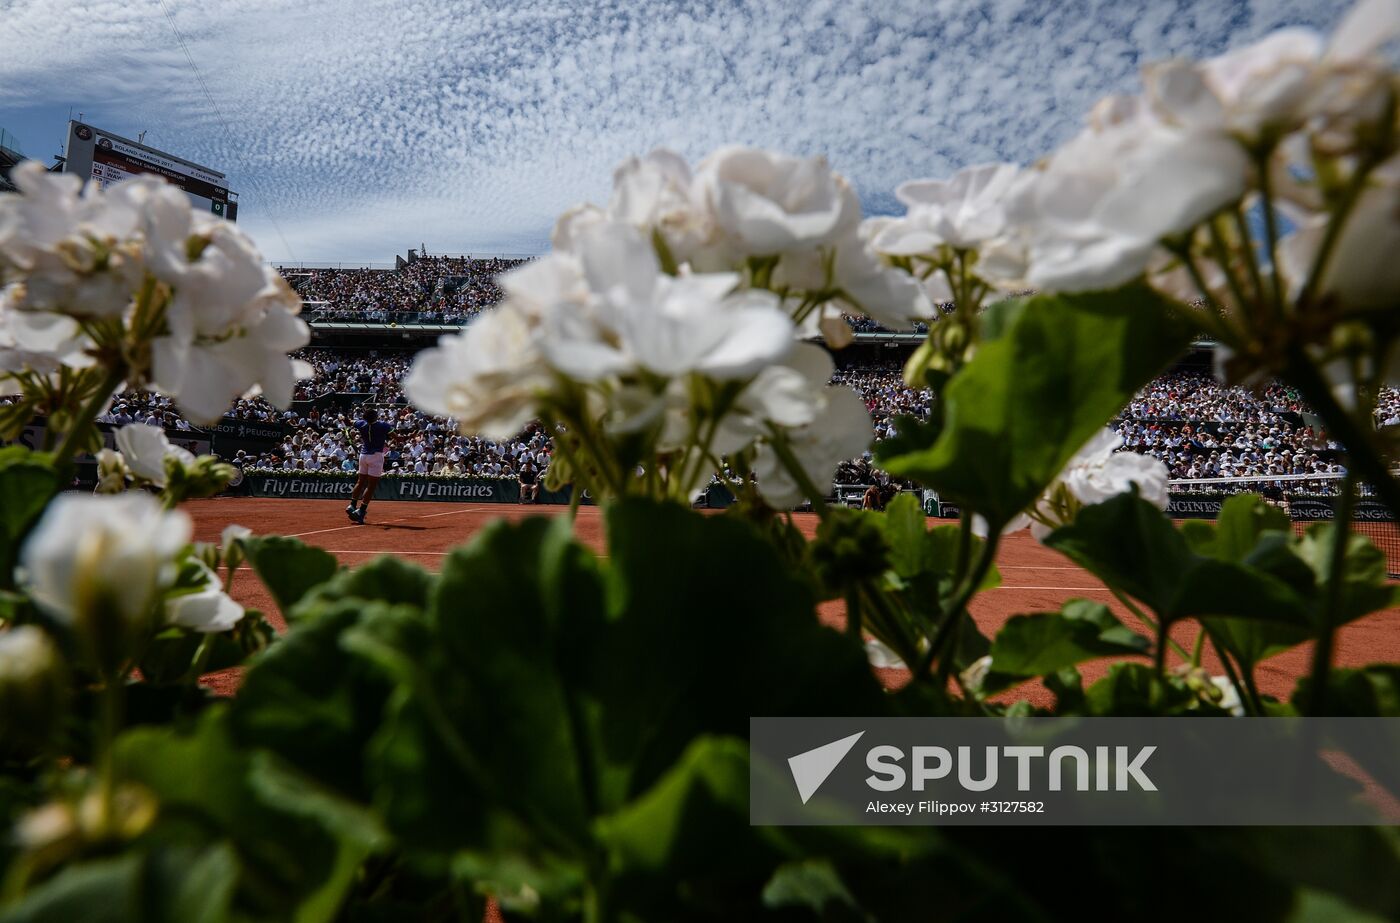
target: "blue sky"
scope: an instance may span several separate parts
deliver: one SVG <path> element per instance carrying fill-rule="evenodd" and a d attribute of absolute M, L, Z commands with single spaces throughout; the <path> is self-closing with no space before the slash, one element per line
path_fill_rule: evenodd
<path fill-rule="evenodd" d="M 1135 89 L 1141 64 L 1161 58 L 1210 55 L 1289 24 L 1330 31 L 1350 4 L 1323 0 L 1068 2 L 1017 0 L 781 0 L 746 2 L 380 0 L 164 0 L 6 0 L 0 4 L 0 126 L 21 140 L 25 154 L 46 159 L 58 152 L 69 112 L 130 138 L 145 130 L 147 143 L 226 172 L 241 197 L 240 221 L 271 260 L 382 262 L 423 242 L 431 252 L 536 252 L 545 248 L 554 216 L 576 201 L 606 201 L 612 167 L 623 157 L 665 144 L 694 160 L 725 142 L 756 144 L 803 154 L 823 153 L 855 183 L 870 213 L 896 211 L 892 190 L 901 181 L 991 160 L 1031 161 L 1071 135 L 1098 96 Z"/>

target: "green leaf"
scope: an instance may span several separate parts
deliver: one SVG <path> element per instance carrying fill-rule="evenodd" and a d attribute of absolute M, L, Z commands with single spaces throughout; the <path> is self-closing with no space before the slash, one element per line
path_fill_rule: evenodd
<path fill-rule="evenodd" d="M 763 890 L 763 902 L 767 908 L 802 907 L 815 913 L 827 920 L 827 914 L 842 910 L 851 911 L 854 919 L 865 919 L 839 872 L 828 859 L 808 859 L 783 864 L 774 874 Z"/>
<path fill-rule="evenodd" d="M 1334 610 L 1328 611 L 1334 580 L 1332 569 L 1332 546 L 1336 527 L 1334 521 L 1312 525 L 1294 546 L 1295 554 L 1304 561 L 1315 576 L 1317 587 L 1313 609 L 1315 624 L 1343 625 L 1364 615 L 1400 604 L 1400 586 L 1388 581 L 1386 555 L 1361 534 L 1352 533 L 1347 536 L 1338 607 Z"/>
<path fill-rule="evenodd" d="M 672 772 L 699 737 L 746 738 L 750 716 L 757 714 L 883 714 L 890 706 L 871 674 L 861 646 L 816 621 L 811 591 L 753 526 L 736 517 L 705 517 L 680 506 L 634 500 L 607 508 L 610 557 L 605 564 L 573 539 L 567 518 L 494 524 L 446 560 L 427 617 L 433 643 L 407 662 L 393 643 L 377 649 L 358 627 L 347 635 L 348 648 L 398 669 L 403 682 L 389 706 L 389 716 L 367 749 L 378 804 L 395 834 L 425 863 L 437 856 L 471 854 L 480 866 L 523 886 L 547 883 L 555 912 L 573 905 L 559 893 L 575 884 L 598 852 L 598 819 L 621 816 Z M 664 871 L 652 873 L 642 864 L 634 887 L 638 896 L 675 885 Z M 773 869 L 750 869 L 751 900 Z M 747 831 L 746 810 L 735 822 Z"/>
<path fill-rule="evenodd" d="M 350 798 L 368 802 L 373 796 L 364 778 L 364 748 L 377 731 L 395 683 L 381 665 L 356 654 L 344 642 L 349 631 L 367 623 L 393 623 L 405 634 L 426 632 L 421 612 L 411 607 L 349 599 L 331 603 L 318 600 L 296 624 L 248 670 L 228 715 L 235 737 L 243 744 L 266 748 L 316 780 Z"/>
<path fill-rule="evenodd" d="M 171 895 L 169 920 L 193 923 L 219 923 L 227 918 L 238 878 L 239 868 L 236 853 L 228 843 L 220 843 L 209 848 L 201 854 L 192 856 L 166 854 L 158 857 L 165 859 L 164 865 L 173 866 L 179 874 Z"/>
<path fill-rule="evenodd" d="M 1151 646 L 1149 639 L 1132 631 L 1114 616 L 1106 605 L 1083 599 L 1073 599 L 1064 604 L 1060 612 L 1013 616 L 998 633 L 991 647 L 992 666 L 982 688 L 987 692 L 995 692 L 1028 678 L 1056 673 L 1090 659 L 1147 653 Z"/>
<path fill-rule="evenodd" d="M 0 462 L 0 590 L 14 587 L 13 576 L 20 548 L 24 538 L 58 490 L 59 484 L 57 472 L 47 464 L 35 460 L 33 453 L 9 453 Z"/>
<path fill-rule="evenodd" d="M 1085 705 L 1089 714 L 1097 716 L 1131 717 L 1136 716 L 1156 716 L 1180 713 L 1196 702 L 1197 698 L 1193 692 L 1177 681 L 1164 679 L 1150 666 L 1138 663 L 1118 663 L 1111 666 L 1107 675 L 1090 686 L 1085 695 Z"/>
<path fill-rule="evenodd" d="M 248 537 L 242 541 L 248 561 L 269 590 L 283 615 L 290 620 L 293 616 L 293 608 L 310 590 L 330 579 L 337 571 L 339 566 L 333 555 L 323 549 L 309 546 L 295 539 L 278 536 Z"/>
<path fill-rule="evenodd" d="M 1081 510 L 1073 523 L 1056 530 L 1044 541 L 1113 586 L 1143 601 L 1162 618 L 1171 621 L 1193 616 L 1238 616 L 1303 627 L 1309 624 L 1306 604 L 1289 585 L 1272 575 L 1245 565 L 1205 556 L 1192 551 L 1185 538 L 1158 509 L 1131 492 Z"/>
<path fill-rule="evenodd" d="M 1314 889 L 1304 888 L 1298 890 L 1296 903 L 1285 923 L 1385 923 L 1391 918 L 1358 910 L 1354 905 L 1332 894 Z"/>
<path fill-rule="evenodd" d="M 119 778 L 137 783 L 152 791 L 160 801 L 160 824 L 173 831 L 203 830 L 216 841 L 225 840 L 234 848 L 243 871 L 234 901 L 257 919 L 284 919 L 307 923 L 332 920 L 368 849 L 366 845 L 338 836 L 317 818 L 290 811 L 268 800 L 254 783 L 252 755 L 235 747 L 219 711 L 205 713 L 192 734 L 181 735 L 168 728 L 141 728 L 124 733 L 118 740 L 115 757 Z"/>
<path fill-rule="evenodd" d="M 927 519 L 918 500 L 911 493 L 901 492 L 890 503 L 878 520 L 889 546 L 888 560 L 892 569 L 902 577 L 910 577 L 922 571 L 932 569 L 934 563 L 932 556 L 934 549 L 928 538 Z"/>
<path fill-rule="evenodd" d="M 436 585 L 436 576 L 417 565 L 393 555 L 383 555 L 355 568 L 341 570 L 316 589 L 316 597 L 321 600 L 334 601 L 351 598 L 409 605 L 426 610 Z"/>
<path fill-rule="evenodd" d="M 1400 717 L 1400 665 L 1391 663 L 1370 665 L 1359 669 L 1335 669 L 1329 672 L 1326 698 L 1328 715 L 1339 717 Z M 1301 709 L 1310 700 L 1314 681 L 1312 677 L 1302 677 L 1292 697 L 1292 702 Z"/>
<path fill-rule="evenodd" d="M 1070 459 L 1153 376 L 1179 354 L 1188 341 L 1183 327 L 1172 317 L 1166 300 L 1142 285 L 1112 292 L 1072 296 L 1034 296 L 1027 301 L 1000 337 L 983 343 L 970 363 L 952 379 L 945 392 L 945 426 L 933 447 L 882 458 L 882 466 L 896 476 L 914 478 L 984 515 L 996 529 L 1033 502 Z"/>
<path fill-rule="evenodd" d="M 1264 532 L 1270 531 L 1292 536 L 1291 520 L 1284 511 L 1267 503 L 1259 495 L 1246 493 L 1232 496 L 1224 501 L 1219 515 L 1214 523 L 1204 520 L 1188 520 L 1181 529 L 1195 553 L 1224 561 L 1238 563 L 1243 562 L 1254 552 Z"/>
<path fill-rule="evenodd" d="M 143 857 L 137 853 L 70 865 L 29 893 L 18 905 L 6 908 L 3 919 L 7 923 L 72 923 L 80 920 L 84 923 L 126 923 L 147 918 L 142 893 Z"/>
<path fill-rule="evenodd" d="M 773 867 L 784 856 L 748 820 L 749 767 L 747 745 L 740 740 L 700 737 L 689 747 L 679 762 L 650 789 L 620 811 L 599 821 L 598 836 L 609 856 L 609 868 L 617 887 L 642 919 L 654 919 L 666 914 L 665 908 L 677 906 L 686 892 L 706 894 L 707 900 L 717 900 L 717 891 L 755 898 Z M 701 893 L 686 884 L 699 879 L 707 883 Z M 692 907 L 690 914 L 704 913 L 701 907 Z"/>

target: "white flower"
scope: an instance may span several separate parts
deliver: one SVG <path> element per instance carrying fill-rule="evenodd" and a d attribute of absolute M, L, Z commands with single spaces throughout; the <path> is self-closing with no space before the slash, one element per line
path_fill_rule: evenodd
<path fill-rule="evenodd" d="M 194 464 L 195 456 L 187 450 L 170 444 L 162 428 L 145 424 L 129 424 L 117 430 L 114 440 L 132 474 L 159 487 L 164 487 L 166 483 L 166 458 L 173 458 L 182 468 Z"/>
<path fill-rule="evenodd" d="M 837 243 L 834 265 L 834 281 L 843 292 L 852 307 L 890 329 L 909 329 L 913 320 L 925 320 L 933 316 L 933 305 L 926 291 L 914 277 L 881 263 L 869 245 L 854 234 Z"/>
<path fill-rule="evenodd" d="M 1163 462 L 1158 459 L 1136 453 L 1116 451 L 1123 445 L 1121 437 L 1109 429 L 1099 430 L 1074 456 L 1059 475 L 1059 479 L 1076 499 L 1086 506 L 1101 503 L 1136 486 L 1141 497 L 1161 509 L 1166 509 L 1168 472 Z"/>
<path fill-rule="evenodd" d="M 83 188 L 75 177 L 49 174 L 37 164 L 25 163 L 14 171 L 22 195 L 0 195 L 0 269 L 11 282 L 5 290 L 6 311 L 43 312 L 77 318 L 119 318 L 130 323 L 128 312 L 148 270 L 172 292 L 158 333 L 149 344 L 154 368 L 133 368 L 135 385 L 150 383 L 173 398 L 192 421 L 205 424 L 219 418 L 232 400 L 256 387 L 274 405 L 289 407 L 296 370 L 285 354 L 309 342 L 309 329 L 297 316 L 301 301 L 234 224 L 193 212 L 186 195 L 155 177 L 143 176 L 116 184 L 104 192 L 95 183 Z M 85 343 L 68 329 L 68 348 L 55 360 L 75 366 Z M 0 377 L 21 361 L 0 341 Z M 31 366 L 44 364 L 30 356 L 23 360 Z"/>
<path fill-rule="evenodd" d="M 1279 30 L 1252 44 L 1199 63 L 1175 60 L 1145 68 L 1148 97 L 1155 111 L 1164 120 L 1196 132 L 1209 131 L 1228 133 L 1251 144 L 1289 134 L 1313 116 L 1349 120 L 1368 109 L 1362 102 L 1389 87 L 1386 62 L 1367 60 L 1400 32 L 1400 4 L 1393 0 L 1362 0 L 1344 18 L 1330 43 L 1311 30 L 1296 28 Z"/>
<path fill-rule="evenodd" d="M 581 204 L 567 210 L 559 216 L 551 233 L 551 244 L 556 254 L 572 252 L 577 246 L 579 241 L 588 234 L 592 228 L 609 220 L 607 214 L 596 206 L 591 204 Z M 502 279 L 524 273 L 537 264 L 551 259 L 550 255 L 541 260 L 533 261 L 506 274 Z"/>
<path fill-rule="evenodd" d="M 700 197 L 713 214 L 715 224 L 743 255 L 773 255 L 822 245 L 838 240 L 856 228 L 860 219 L 859 201 L 845 179 L 832 171 L 823 157 L 802 159 L 754 148 L 722 147 L 703 160 L 696 169 L 696 182 Z"/>
<path fill-rule="evenodd" d="M 172 560 L 191 538 L 191 521 L 182 511 L 165 512 L 154 496 L 131 492 L 113 496 L 60 495 L 54 499 L 24 545 L 20 555 L 26 583 L 36 602 L 57 619 L 70 625 L 109 613 L 130 624 L 148 616 L 160 596 L 177 574 Z"/>
<path fill-rule="evenodd" d="M 457 418 L 465 432 L 478 433 L 496 441 L 511 438 L 538 413 L 537 394 L 551 386 L 549 373 L 540 356 L 530 321 L 525 314 L 509 301 L 494 311 L 483 313 L 461 333 L 443 336 L 435 347 L 420 352 L 403 384 L 405 393 L 413 404 L 426 412 Z"/>
<path fill-rule="evenodd" d="M 660 233 L 675 260 L 681 264 L 689 262 L 699 249 L 712 240 L 715 230 L 713 217 L 697 199 L 694 180 L 685 159 L 668 149 L 657 149 L 640 158 L 632 157 L 618 166 L 613 175 L 613 191 L 608 211 L 609 217 L 642 230 L 649 235 L 653 230 Z"/>
<path fill-rule="evenodd" d="M 904 662 L 894 651 L 882 642 L 874 638 L 867 638 L 864 643 L 868 662 L 874 667 L 880 669 L 893 669 L 908 670 L 908 666 Z"/>
<path fill-rule="evenodd" d="M 1373 181 L 1362 194 L 1341 229 L 1316 291 L 1319 296 L 1333 296 L 1347 309 L 1393 309 L 1400 300 L 1400 261 L 1394 257 L 1400 250 L 1400 181 L 1389 181 L 1388 174 L 1382 173 L 1378 181 Z M 1289 284 L 1291 294 L 1296 295 L 1311 270 L 1315 255 L 1327 233 L 1326 221 L 1320 216 L 1302 223 L 1280 243 L 1280 268 Z"/>
<path fill-rule="evenodd" d="M 142 273 L 139 248 L 132 246 L 142 199 L 161 181 L 148 177 L 131 180 L 105 194 L 93 183 L 85 189 L 76 176 L 50 173 L 37 161 L 25 161 L 11 172 L 19 194 L 0 195 L 0 275 L 7 269 L 23 278 L 15 305 L 24 310 L 55 311 L 78 317 L 107 317 L 121 314 L 132 301 L 132 293 Z"/>
<path fill-rule="evenodd" d="M 232 547 L 233 543 L 250 537 L 254 534 L 251 529 L 238 524 L 230 523 L 221 531 L 220 548 L 226 552 Z"/>
<path fill-rule="evenodd" d="M 769 422 L 785 428 L 801 427 L 812 423 L 825 409 L 829 395 L 827 385 L 834 370 L 834 363 L 829 352 L 821 347 L 810 343 L 799 343 L 785 359 L 763 369 L 746 388 L 737 403 L 737 412 L 756 420 L 758 425 Z"/>
<path fill-rule="evenodd" d="M 219 336 L 199 336 L 187 330 L 156 338 L 152 344 L 152 383 L 162 392 L 173 397 L 191 422 L 208 424 L 219 420 L 234 399 L 256 387 L 272 405 L 283 408 L 289 407 L 296 379 L 307 371 L 293 362 L 287 354 L 309 343 L 309 327 L 297 316 L 301 301 L 280 279 L 271 282 L 247 308 L 243 322 Z"/>
<path fill-rule="evenodd" d="M 816 490 L 826 493 L 839 462 L 861 455 L 873 439 L 873 426 L 866 406 L 855 392 L 844 386 L 829 386 L 826 390 L 826 404 L 817 418 L 809 425 L 787 431 L 791 451 Z M 778 509 L 794 507 L 804 499 L 804 494 L 789 471 L 784 467 L 770 444 L 762 442 L 753 464 L 759 489 L 769 504 Z"/>
<path fill-rule="evenodd" d="M 1221 697 L 1215 704 L 1235 717 L 1241 717 L 1245 716 L 1245 710 L 1239 696 L 1238 690 L 1230 679 L 1225 676 L 1212 676 L 1209 681 L 1220 691 Z"/>
<path fill-rule="evenodd" d="M 734 292 L 739 277 L 723 272 L 672 277 L 661 272 L 652 246 L 628 225 L 612 224 L 598 227 L 579 246 L 579 258 L 592 296 L 585 310 L 567 303 L 545 312 L 540 349 L 553 367 L 578 380 L 593 381 L 642 370 L 665 378 L 695 373 L 718 380 L 749 377 L 792 349 L 793 325 L 773 294 L 761 291 Z"/>
<path fill-rule="evenodd" d="M 973 691 L 980 691 L 988 675 L 990 674 L 993 662 L 991 655 L 983 655 L 971 664 L 959 675 L 964 687 Z"/>
<path fill-rule="evenodd" d="M 203 588 L 194 592 L 172 596 L 165 602 L 165 615 L 167 623 L 186 628 L 199 633 L 216 633 L 230 630 L 242 619 L 245 613 L 243 608 L 220 589 L 216 575 L 205 568 L 206 583 Z"/>
<path fill-rule="evenodd" d="M 1169 473 L 1164 463 L 1157 459 L 1136 453 L 1115 451 L 1122 446 L 1122 438 L 1111 430 L 1104 429 L 1098 431 L 1070 460 L 1029 510 L 1015 517 L 1001 530 L 1004 535 L 1030 526 L 1033 537 L 1042 542 L 1054 529 L 1071 521 L 1079 506 L 1094 505 L 1136 488 L 1143 499 L 1165 511 L 1168 503 L 1167 485 Z M 974 516 L 974 531 L 985 538 L 988 523 L 980 516 Z M 1061 509 L 1066 494 L 1073 502 L 1074 509 Z"/>
<path fill-rule="evenodd" d="M 1088 128 L 1049 158 L 1017 179 L 1006 200 L 1006 211 L 1028 255 L 1027 282 L 1046 291 L 1075 291 L 1114 287 L 1137 277 L 1145 271 L 1160 239 L 1192 228 L 1201 220 L 1244 196 L 1250 164 L 1240 144 L 1224 133 L 1191 133 L 1162 124 L 1137 98 L 1109 98 L 1096 106 Z"/>
<path fill-rule="evenodd" d="M 95 362 L 86 351 L 92 344 L 72 318 L 53 313 L 17 310 L 6 306 L 6 299 L 0 297 L 0 395 L 18 389 L 18 383 L 10 376 L 22 373 L 31 373 L 46 377 L 57 373 L 61 367 L 84 368 Z"/>
<path fill-rule="evenodd" d="M 1005 233 L 1007 223 L 1003 203 L 1019 172 L 1019 168 L 1011 164 L 987 164 L 961 169 L 949 180 L 924 179 L 907 182 L 898 187 L 896 195 L 907 207 L 907 215 L 884 226 L 872 243 L 878 252 L 896 255 L 916 255 L 932 253 L 944 245 L 967 250 L 976 249 Z"/>

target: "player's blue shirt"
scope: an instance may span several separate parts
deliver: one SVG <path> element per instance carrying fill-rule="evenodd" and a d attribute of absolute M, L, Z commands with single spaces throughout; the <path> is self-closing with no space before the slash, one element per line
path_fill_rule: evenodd
<path fill-rule="evenodd" d="M 361 438 L 361 454 L 372 455 L 384 451 L 387 437 L 392 431 L 392 425 L 379 420 L 371 424 L 364 420 L 357 420 L 354 425 Z"/>

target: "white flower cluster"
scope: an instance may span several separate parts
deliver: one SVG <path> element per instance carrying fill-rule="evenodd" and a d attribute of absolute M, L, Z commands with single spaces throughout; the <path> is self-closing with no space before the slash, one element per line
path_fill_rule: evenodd
<path fill-rule="evenodd" d="M 541 416 L 582 437 L 596 428 L 609 440 L 641 439 L 649 447 L 640 464 L 664 470 L 669 493 L 679 496 L 702 487 L 721 456 L 751 449 L 761 489 L 776 506 L 800 500 L 804 475 L 823 492 L 837 463 L 866 449 L 872 437 L 871 421 L 863 405 L 850 390 L 827 387 L 833 362 L 822 348 L 798 340 L 807 332 L 849 330 L 839 310 L 859 309 L 901 325 L 928 312 L 928 301 L 912 279 L 879 263 L 859 234 L 859 206 L 848 184 L 819 158 L 802 160 L 757 150 L 726 148 L 706 159 L 693 174 L 683 160 L 666 150 L 628 161 L 617 170 L 609 209 L 584 206 L 562 215 L 553 233 L 554 252 L 500 279 L 508 297 L 499 308 L 419 356 L 403 387 L 420 409 L 457 418 L 465 430 L 498 440 L 512 436 L 530 419 Z"/>
<path fill-rule="evenodd" d="M 1213 226 L 1212 219 L 1257 206 L 1263 189 L 1296 229 L 1277 245 L 1287 298 L 1295 297 L 1305 284 L 1325 236 L 1339 188 L 1355 170 L 1368 170 L 1355 205 L 1313 295 L 1334 294 L 1352 307 L 1393 306 L 1400 295 L 1400 267 L 1388 256 L 1400 248 L 1400 159 L 1395 158 L 1397 74 L 1378 50 L 1400 33 L 1400 0 L 1362 0 L 1328 41 L 1308 30 L 1286 29 L 1244 48 L 1201 62 L 1174 59 L 1145 68 L 1143 95 L 1105 98 L 1094 108 L 1082 133 L 1027 170 L 1003 164 L 967 168 L 948 181 L 924 180 L 901 185 L 898 193 L 909 213 L 880 227 L 872 246 L 887 257 L 923 259 L 911 268 L 927 282 L 936 300 L 952 293 L 942 270 L 951 251 L 973 256 L 980 281 L 990 286 L 1068 292 L 1111 288 L 1148 273 L 1153 283 L 1188 302 L 1205 297 L 1229 305 L 1227 268 L 1217 261 L 1222 251 L 1235 257 L 1250 246 L 1244 221 Z M 1208 289 L 1202 292 L 1179 255 L 1183 247 L 1191 254 Z M 1211 233 L 1225 237 L 1220 249 Z"/>
<path fill-rule="evenodd" d="M 36 602 L 56 620 L 79 631 L 103 633 L 100 623 L 114 623 L 126 631 L 167 624 L 202 633 L 227 631 L 241 620 L 245 610 L 224 593 L 215 574 L 195 559 L 182 557 L 189 548 L 193 523 L 184 512 L 163 510 L 157 499 L 136 491 L 112 497 L 62 494 L 51 503 L 21 550 L 21 576 Z M 200 579 L 175 586 L 182 564 L 198 569 Z"/>
<path fill-rule="evenodd" d="M 18 391 L 67 367 L 122 366 L 130 385 L 149 385 L 174 398 L 190 420 L 214 422 L 237 397 L 257 388 L 277 406 L 289 406 L 295 379 L 311 374 L 288 359 L 287 353 L 309 342 L 309 329 L 299 317 L 300 301 L 233 223 L 193 211 L 184 193 L 149 175 L 118 183 L 105 191 L 74 176 L 48 172 L 33 160 L 18 165 L 11 175 L 20 193 L 0 195 L 0 366 L 0 393 Z"/>
<path fill-rule="evenodd" d="M 835 348 L 845 347 L 852 337 L 841 311 L 864 314 L 892 329 L 907 329 L 912 321 L 931 317 L 933 307 L 918 285 L 902 273 L 892 272 L 877 257 L 868 240 L 877 219 L 862 223 L 860 203 L 848 181 L 819 157 L 803 159 L 768 151 L 732 146 L 719 149 L 700 162 L 693 172 L 677 154 L 662 149 L 624 163 L 614 172 L 614 193 L 606 211 L 587 205 L 568 214 L 555 234 L 554 247 L 568 249 L 568 239 L 580 223 L 606 219 L 631 225 L 663 247 L 669 263 L 698 272 L 739 272 L 747 285 L 776 291 L 806 336 L 822 335 Z"/>

